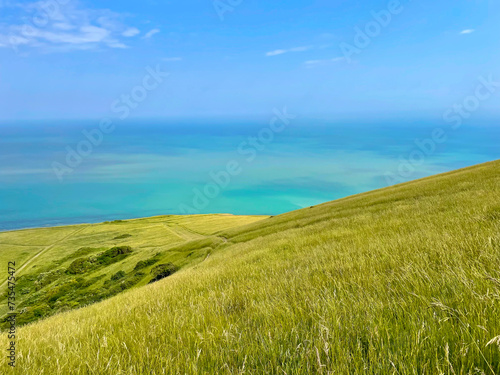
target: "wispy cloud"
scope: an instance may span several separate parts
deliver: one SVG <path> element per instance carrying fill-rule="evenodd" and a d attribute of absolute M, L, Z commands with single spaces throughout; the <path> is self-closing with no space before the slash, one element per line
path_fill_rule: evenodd
<path fill-rule="evenodd" d="M 474 32 L 476 30 L 472 29 L 466 29 L 462 31 L 461 30 L 460 34 L 470 34 Z"/>
<path fill-rule="evenodd" d="M 121 15 L 106 9 L 95 9 L 83 8 L 76 0 L 69 3 L 54 2 L 55 6 L 49 9 L 46 2 L 34 2 L 10 7 L 15 10 L 7 19 L 11 22 L 0 22 L 0 47 L 27 48 L 40 48 L 47 51 L 64 50 L 84 50 L 100 48 L 128 48 L 122 39 L 132 37 L 140 33 L 138 29 L 127 26 L 123 23 Z"/>
<path fill-rule="evenodd" d="M 128 37 L 132 37 L 137 35 L 140 34 L 140 30 L 139 30 L 136 28 L 132 27 L 125 30 L 122 34 L 123 36 Z"/>
<path fill-rule="evenodd" d="M 287 50 L 284 50 L 281 49 L 272 51 L 266 53 L 266 56 L 275 56 L 287 53 Z"/>
<path fill-rule="evenodd" d="M 311 60 L 305 61 L 305 65 L 310 67 L 320 65 L 325 65 L 330 63 L 334 63 L 342 61 L 346 60 L 345 59 L 345 57 L 334 57 L 336 58 L 329 59 L 315 60 Z"/>
<path fill-rule="evenodd" d="M 272 51 L 266 53 L 266 56 L 270 57 L 272 56 L 276 56 L 292 52 L 304 52 L 309 50 L 313 48 L 312 46 L 301 46 L 299 47 L 295 47 L 287 49 L 279 49 Z"/>
<path fill-rule="evenodd" d="M 144 39 L 148 39 L 155 35 L 156 34 L 160 32 L 160 29 L 157 28 L 150 30 L 148 33 L 147 32 L 143 38 Z"/>

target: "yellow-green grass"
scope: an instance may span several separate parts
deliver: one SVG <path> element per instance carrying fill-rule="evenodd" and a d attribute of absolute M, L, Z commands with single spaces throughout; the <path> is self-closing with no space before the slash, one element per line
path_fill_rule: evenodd
<path fill-rule="evenodd" d="M 16 266 L 21 267 L 27 261 L 44 249 L 54 244 L 75 232 L 79 228 L 76 226 L 36 229 L 32 229 L 0 233 L 0 264 L 6 265 L 10 261 L 16 261 Z M 5 273 L 0 275 L 0 283 L 3 283 L 7 278 L 7 274 Z"/>
<path fill-rule="evenodd" d="M 124 260 L 79 276 L 88 280 L 102 276 L 99 280 L 89 287 L 84 293 L 91 293 L 102 287 L 105 281 L 118 271 L 124 271 L 128 274 L 133 273 L 135 265 L 140 261 L 149 259 L 161 252 L 158 263 L 170 262 L 180 267 L 203 260 L 212 249 L 208 247 L 197 252 L 179 251 L 178 246 L 196 239 L 210 239 L 215 231 L 261 220 L 266 216 L 200 215 L 179 217 L 165 216 L 97 224 L 25 230 L 0 233 L 0 260 L 5 266 L 5 272 L 1 276 L 2 289 L 6 288 L 7 268 L 8 262 L 15 261 L 17 270 L 16 276 L 29 275 L 36 275 L 60 269 L 65 270 L 78 256 L 72 256 L 78 250 L 85 247 L 96 248 L 91 254 L 99 253 L 115 246 L 130 246 L 134 252 Z M 16 303 L 29 309 L 43 302 L 43 298 L 38 298 L 36 302 L 23 304 L 26 298 L 32 296 L 34 289 L 32 286 L 31 291 L 25 295 L 18 290 Z M 44 292 L 61 285 L 78 276 L 60 277 L 58 281 L 44 288 Z M 6 296 L 3 292 L 0 298 L 0 318 L 8 312 Z M 145 285 L 151 279 L 146 275 L 138 285 Z M 195 233 L 191 227 L 197 230 L 203 227 L 204 235 Z M 149 271 L 150 267 L 141 271 Z M 207 221 L 206 227 L 202 226 Z"/>
<path fill-rule="evenodd" d="M 500 161 L 355 196 L 278 216 L 240 227 L 227 229 L 213 237 L 184 243 L 176 251 L 194 251 L 205 248 L 208 240 L 218 244 L 208 259 L 190 266 L 159 282 L 129 291 L 100 303 L 53 317 L 19 329 L 17 342 L 18 362 L 15 374 L 397 374 L 499 374 L 500 367 Z M 0 369 L 8 370 L 6 358 L 0 358 Z"/>

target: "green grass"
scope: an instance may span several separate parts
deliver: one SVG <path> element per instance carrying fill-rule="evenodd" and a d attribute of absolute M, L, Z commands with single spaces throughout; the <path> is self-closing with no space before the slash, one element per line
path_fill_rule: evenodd
<path fill-rule="evenodd" d="M 179 271 L 156 283 L 131 290 L 97 304 L 57 315 L 22 328 L 19 332 L 17 374 L 418 374 L 499 374 L 500 367 L 500 161 L 359 195 L 217 232 L 214 222 L 207 226 L 210 236 L 196 237 L 206 232 L 201 221 L 189 227 L 184 218 L 170 217 L 171 222 L 187 230 L 178 232 L 190 238 L 169 248 L 181 257 L 204 252 L 204 261 L 185 263 Z M 120 234 L 117 224 L 110 224 L 109 233 L 104 228 L 101 235 L 113 238 Z M 133 234 L 128 240 L 139 239 L 128 227 L 123 233 Z M 6 368 L 6 358 L 0 358 L 0 368 Z M 124 268 L 117 266 L 110 276 Z"/>
<path fill-rule="evenodd" d="M 18 284 L 17 306 L 24 313 L 19 315 L 18 324 L 21 325 L 41 319 L 62 311 L 66 311 L 100 301 L 133 287 L 147 284 L 156 276 L 151 274 L 153 266 L 174 263 L 176 267 L 182 267 L 202 261 L 213 248 L 201 249 L 194 251 L 179 251 L 179 246 L 184 246 L 194 239 L 207 241 L 220 240 L 214 233 L 218 221 L 221 229 L 261 220 L 266 217 L 252 216 L 212 215 L 197 215 L 178 218 L 167 216 L 90 225 L 28 230 L 0 233 L 0 253 L 5 266 L 10 261 L 16 261 Z M 0 297 L 0 328 L 6 328 L 7 309 L 6 295 L 2 293 Z M 191 227 L 197 230 L 204 221 L 210 222 L 203 234 L 193 234 Z M 118 282 L 111 280 L 112 276 L 121 271 L 127 275 Z M 8 272 L 4 272 L 0 284 L 4 284 Z M 148 263 L 143 267 L 135 269 L 139 262 Z M 116 253 L 116 249 L 129 249 L 124 253 Z"/>

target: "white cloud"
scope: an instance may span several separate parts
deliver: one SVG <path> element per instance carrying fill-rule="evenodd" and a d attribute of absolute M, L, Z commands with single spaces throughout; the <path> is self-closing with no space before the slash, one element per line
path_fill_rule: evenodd
<path fill-rule="evenodd" d="M 331 59 L 315 60 L 311 60 L 305 61 L 305 65 L 309 66 L 309 67 L 318 65 L 322 65 L 339 62 L 345 60 L 345 57 L 336 57 Z"/>
<path fill-rule="evenodd" d="M 86 50 L 100 48 L 127 48 L 122 39 L 126 37 L 131 37 L 141 33 L 138 29 L 126 26 L 122 21 L 122 16 L 107 9 L 94 9 L 82 8 L 77 1 L 67 3 L 55 2 L 56 6 L 48 7 L 46 2 L 34 2 L 16 6 L 16 18 L 9 18 L 10 23 L 0 22 L 0 47 L 29 48 L 39 48 L 49 51 L 76 50 Z"/>
<path fill-rule="evenodd" d="M 130 47 L 124 44 L 125 43 L 117 42 L 111 42 L 107 45 L 111 48 L 122 49 L 126 49 Z"/>
<path fill-rule="evenodd" d="M 139 30 L 136 28 L 132 27 L 125 30 L 122 34 L 123 36 L 128 37 L 132 37 L 137 35 L 140 34 L 140 30 Z"/>
<path fill-rule="evenodd" d="M 100 27 L 88 25 L 79 28 L 78 32 L 74 33 L 62 33 L 42 30 L 38 30 L 36 34 L 33 35 L 39 39 L 43 39 L 50 42 L 54 43 L 67 44 L 79 44 L 96 43 L 100 43 L 108 39 L 110 35 L 110 31 L 106 29 Z"/>
<path fill-rule="evenodd" d="M 267 55 L 268 57 L 281 55 L 286 53 L 295 52 L 304 52 L 309 50 L 313 48 L 312 46 L 303 46 L 299 47 L 295 47 L 288 49 L 279 49 L 272 51 L 266 53 L 266 57 Z"/>
<path fill-rule="evenodd" d="M 149 39 L 150 38 L 154 35 L 160 32 L 160 29 L 156 28 L 151 30 L 147 33 L 146 34 L 143 38 L 145 39 Z"/>
<path fill-rule="evenodd" d="M 326 61 L 324 60 L 309 60 L 304 63 L 307 65 L 315 65 L 320 64 Z"/>
<path fill-rule="evenodd" d="M 286 50 L 278 49 L 280 50 L 276 50 L 269 52 L 266 53 L 266 56 L 275 56 L 287 53 L 287 51 Z"/>
<path fill-rule="evenodd" d="M 472 29 L 466 29 L 462 31 L 461 30 L 460 34 L 470 34 L 474 32 L 476 30 Z"/>
<path fill-rule="evenodd" d="M 181 61 L 184 59 L 181 57 L 171 57 L 167 58 L 163 58 L 162 60 L 168 62 L 176 62 Z"/>
<path fill-rule="evenodd" d="M 30 42 L 30 40 L 21 36 L 13 34 L 12 34 L 8 36 L 6 35 L 0 35 L 0 47 L 6 47 L 10 46 L 15 47 L 23 45 L 28 45 Z"/>

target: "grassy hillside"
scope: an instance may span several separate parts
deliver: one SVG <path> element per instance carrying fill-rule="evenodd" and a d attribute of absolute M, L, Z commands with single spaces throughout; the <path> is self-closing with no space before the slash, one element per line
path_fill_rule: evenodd
<path fill-rule="evenodd" d="M 111 222 L 92 225 L 81 225 L 55 228 L 35 229 L 0 233 L 0 260 L 5 266 L 10 261 L 15 261 L 17 269 L 17 303 L 19 310 L 24 312 L 17 317 L 19 325 L 39 320 L 59 312 L 69 310 L 100 301 L 120 293 L 127 289 L 147 284 L 163 269 L 162 265 L 173 265 L 173 270 L 195 264 L 206 258 L 224 239 L 214 235 L 216 231 L 254 222 L 266 217 L 254 216 L 210 215 L 198 215 L 196 216 L 163 216 L 144 219 Z M 7 310 L 6 294 L 0 295 L 0 328 L 9 325 L 5 322 Z M 0 276 L 1 289 L 6 290 L 7 271 Z M 200 248 L 199 243 L 206 244 Z"/>
<path fill-rule="evenodd" d="M 22 328 L 19 333 L 17 374 L 367 374 L 499 374 L 500 369 L 500 166 L 499 161 L 356 196 L 263 220 L 240 227 L 223 229 L 215 237 L 222 240 L 206 261 L 188 265 L 168 278 L 82 309 L 61 314 Z M 185 243 L 182 251 L 201 252 L 214 237 Z M 6 368 L 6 361 L 1 357 L 0 368 Z"/>

